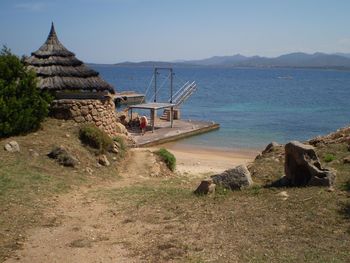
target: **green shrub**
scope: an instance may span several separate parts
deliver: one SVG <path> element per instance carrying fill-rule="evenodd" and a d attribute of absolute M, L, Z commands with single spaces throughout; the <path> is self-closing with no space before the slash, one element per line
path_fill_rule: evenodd
<path fill-rule="evenodd" d="M 19 58 L 11 53 L 10 50 L 5 47 L 0 51 L 0 133 L 0 137 L 6 137 L 26 133 L 38 129 L 44 118 L 48 115 L 49 109 L 49 105 L 52 99 L 48 92 L 41 91 L 37 86 L 37 80 L 35 72 L 26 69 L 25 65 L 21 62 Z"/>
<path fill-rule="evenodd" d="M 160 156 L 162 160 L 166 163 L 167 167 L 172 171 L 174 171 L 176 166 L 176 159 L 174 155 L 164 148 L 162 148 L 155 152 L 158 156 Z"/>
<path fill-rule="evenodd" d="M 82 142 L 87 145 L 98 150 L 100 152 L 105 152 L 109 150 L 113 147 L 113 141 L 108 135 L 108 134 L 98 128 L 94 125 L 90 124 L 86 124 L 82 126 L 81 125 L 79 132 L 79 137 Z"/>
<path fill-rule="evenodd" d="M 329 153 L 324 156 L 324 161 L 326 162 L 330 162 L 335 160 L 336 158 L 333 154 L 329 154 Z"/>

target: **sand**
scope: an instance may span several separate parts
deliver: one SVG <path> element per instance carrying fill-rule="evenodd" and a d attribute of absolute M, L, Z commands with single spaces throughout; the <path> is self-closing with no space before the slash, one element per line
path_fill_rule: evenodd
<path fill-rule="evenodd" d="M 183 144 L 175 142 L 156 146 L 151 148 L 152 151 L 163 147 L 167 149 L 175 155 L 177 162 L 176 171 L 182 174 L 186 175 L 197 176 L 195 175 L 201 176 L 204 174 L 215 174 L 234 167 L 241 164 L 247 164 L 253 161 L 256 156 L 259 152 L 259 150 L 215 148 L 213 147 L 203 147 Z"/>

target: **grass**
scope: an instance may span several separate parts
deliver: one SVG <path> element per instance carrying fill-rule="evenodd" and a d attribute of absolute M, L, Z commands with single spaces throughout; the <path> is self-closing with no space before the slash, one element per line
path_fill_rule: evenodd
<path fill-rule="evenodd" d="M 202 179 L 198 177 L 174 177 L 148 178 L 138 183 L 111 189 L 92 190 L 88 194 L 93 195 L 106 202 L 113 218 L 113 228 L 118 229 L 118 240 L 130 253 L 147 262 L 350 262 L 350 202 L 349 198 L 350 166 L 339 161 L 349 154 L 346 144 L 334 144 L 317 147 L 316 151 L 323 165 L 337 170 L 337 178 L 334 192 L 321 187 L 279 188 L 264 188 L 263 186 L 279 178 L 283 173 L 283 147 L 267 154 L 252 164 L 250 168 L 255 185 L 251 188 L 233 192 L 218 188 L 215 194 L 207 196 L 195 196 L 193 191 Z M 20 247 L 28 228 L 55 224 L 54 220 L 47 218 L 44 213 L 46 206 L 54 206 L 53 198 L 70 190 L 72 186 L 93 185 L 101 180 L 115 178 L 115 171 L 112 167 L 99 169 L 95 176 L 86 175 L 83 168 L 90 167 L 95 169 L 96 159 L 78 140 L 79 129 L 68 123 L 49 120 L 42 131 L 27 136 L 12 138 L 19 142 L 22 152 L 11 154 L 0 150 L 0 262 L 12 251 Z M 75 168 L 64 168 L 45 156 L 57 141 L 79 158 L 80 164 Z M 78 237 L 69 246 L 78 248 L 91 246 Z M 324 157 L 331 152 L 338 159 L 332 162 L 325 162 Z M 29 149 L 33 149 L 41 154 L 35 158 L 30 156 Z M 283 190 L 289 195 L 286 199 L 279 195 Z M 4 146 L 5 140 L 0 140 L 0 147 Z"/>
<path fill-rule="evenodd" d="M 82 126 L 81 127 L 79 131 L 79 137 L 81 141 L 85 144 L 90 146 L 95 149 L 97 149 L 99 153 L 104 153 L 110 150 L 113 146 L 113 141 L 108 135 L 108 134 L 98 128 L 94 125 L 90 124 L 86 124 Z"/>
<path fill-rule="evenodd" d="M 254 162 L 250 168 L 255 185 L 251 188 L 233 192 L 218 188 L 212 196 L 196 196 L 192 193 L 202 178 L 186 180 L 182 178 L 147 180 L 141 185 L 135 185 L 99 193 L 101 198 L 107 198 L 119 217 L 115 220 L 122 222 L 119 226 L 124 246 L 147 262 L 311 262 L 350 262 L 350 227 L 348 185 L 350 178 L 350 166 L 338 162 L 322 163 L 337 170 L 337 178 L 334 192 L 321 187 L 279 188 L 264 188 L 263 186 L 283 175 L 283 147 Z M 321 161 L 327 153 L 331 152 L 340 159 L 348 154 L 343 144 L 323 146 L 316 149 Z M 287 198 L 278 194 L 283 191 L 287 192 Z"/>
<path fill-rule="evenodd" d="M 329 162 L 336 160 L 336 157 L 332 154 L 331 153 L 327 153 L 327 155 L 326 153 L 323 159 L 324 161 L 328 163 Z"/>
<path fill-rule="evenodd" d="M 166 149 L 164 148 L 162 148 L 155 152 L 166 164 L 168 168 L 172 171 L 174 171 L 176 167 L 176 157 Z"/>
<path fill-rule="evenodd" d="M 213 196 L 195 196 L 192 192 L 199 179 L 186 182 L 179 180 L 148 181 L 141 184 L 98 193 L 108 199 L 118 215 L 122 225 L 118 226 L 121 230 L 121 238 L 128 249 L 149 262 L 256 262 L 347 262 L 350 258 L 350 252 L 348 248 L 350 244 L 349 221 L 344 215 L 347 208 L 339 203 L 340 200 L 346 201 L 346 197 L 339 198 L 339 192 L 329 192 L 324 188 L 317 187 L 280 189 L 255 187 L 251 189 L 233 192 L 229 191 L 223 193 L 220 189 Z M 290 197 L 285 201 L 277 194 L 285 189 Z"/>
<path fill-rule="evenodd" d="M 52 225 L 52 218 L 48 218 L 44 212 L 47 207 L 51 207 L 55 205 L 55 198 L 69 191 L 75 186 L 95 184 L 104 180 L 109 180 L 118 176 L 116 172 L 117 163 L 113 162 L 110 168 L 100 167 L 96 172 L 96 157 L 87 149 L 83 147 L 78 137 L 79 132 L 79 128 L 75 126 L 73 122 L 48 119 L 43 124 L 43 128 L 35 133 L 31 133 L 25 136 L 19 136 L 0 140 L 0 232 L 0 262 L 2 262 L 12 251 L 21 247 L 21 242 L 25 239 L 26 230 L 30 228 L 43 226 Z M 54 160 L 50 159 L 47 155 L 54 147 L 57 142 L 79 159 L 79 164 L 74 168 L 67 168 L 60 165 Z M 15 140 L 19 143 L 21 151 L 18 153 L 9 153 L 3 150 L 4 144 L 10 140 Z M 88 174 L 85 170 L 86 166 L 94 169 L 93 175 Z M 36 157 L 32 156 L 30 149 L 35 151 L 40 155 Z"/>

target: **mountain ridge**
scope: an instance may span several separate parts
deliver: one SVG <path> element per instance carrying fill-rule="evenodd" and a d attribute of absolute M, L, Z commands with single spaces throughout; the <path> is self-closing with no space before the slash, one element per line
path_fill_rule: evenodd
<path fill-rule="evenodd" d="M 215 56 L 203 59 L 193 60 L 161 61 L 124 62 L 115 64 L 115 66 L 146 67 L 152 66 L 169 67 L 240 67 L 263 68 L 279 68 L 283 67 L 290 68 L 325 68 L 346 69 L 350 69 L 350 55 L 345 53 L 339 53 L 329 54 L 318 52 L 311 54 L 300 52 L 294 52 L 292 53 L 285 54 L 275 57 L 251 56 L 245 56 L 240 54 L 236 54 L 231 56 Z"/>

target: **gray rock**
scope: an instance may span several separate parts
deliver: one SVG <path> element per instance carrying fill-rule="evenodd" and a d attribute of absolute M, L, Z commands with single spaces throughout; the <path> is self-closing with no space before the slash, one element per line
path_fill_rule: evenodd
<path fill-rule="evenodd" d="M 5 145 L 4 148 L 6 151 L 14 153 L 12 152 L 20 152 L 20 148 L 18 143 L 15 141 L 11 141 Z"/>
<path fill-rule="evenodd" d="M 103 166 L 109 166 L 110 164 L 109 160 L 108 160 L 106 155 L 101 155 L 100 157 L 99 155 L 98 162 L 99 164 Z"/>
<path fill-rule="evenodd" d="M 282 181 L 285 186 L 332 186 L 334 182 L 335 178 L 335 172 L 328 169 L 322 168 L 313 146 L 303 144 L 297 141 L 293 141 L 285 145 L 285 176 Z"/>
<path fill-rule="evenodd" d="M 240 189 L 242 188 L 251 186 L 253 183 L 250 172 L 249 171 L 245 165 L 241 165 L 231 169 L 225 171 L 221 174 L 211 176 L 211 177 L 216 185 L 220 185 L 226 188 L 233 190 Z"/>
<path fill-rule="evenodd" d="M 74 167 L 78 164 L 78 160 L 69 153 L 68 154 L 67 150 L 62 147 L 54 147 L 50 153 L 48 154 L 48 158 L 49 157 L 56 160 L 58 163 L 64 166 L 70 167 Z"/>
<path fill-rule="evenodd" d="M 207 180 L 203 180 L 194 192 L 195 194 L 199 195 L 203 195 L 210 194 L 215 192 L 215 189 L 216 185 L 214 184 L 212 179 L 205 179 Z"/>
<path fill-rule="evenodd" d="M 262 152 L 262 154 L 265 154 L 273 151 L 276 147 L 281 146 L 276 142 L 271 142 L 271 144 L 270 142 Z"/>

